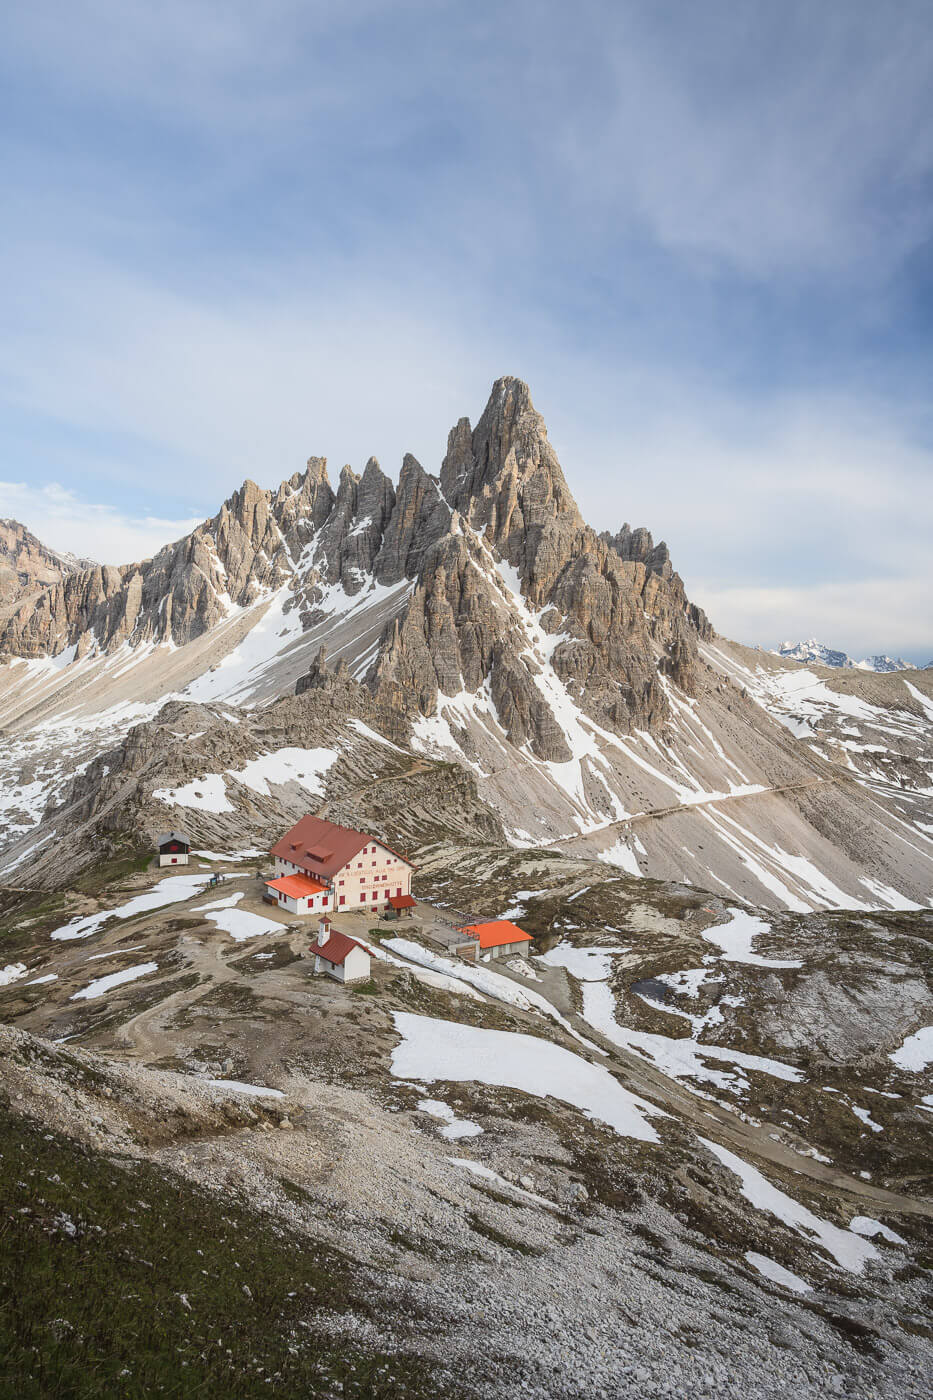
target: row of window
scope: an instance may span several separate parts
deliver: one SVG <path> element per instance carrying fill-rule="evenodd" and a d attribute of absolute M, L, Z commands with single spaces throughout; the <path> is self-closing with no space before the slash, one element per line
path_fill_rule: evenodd
<path fill-rule="evenodd" d="M 391 890 L 373 890 L 371 903 L 377 902 L 380 894 L 384 894 L 387 900 L 391 895 Z M 322 895 L 321 907 L 326 908 L 330 902 L 329 892 Z M 287 904 L 287 898 L 282 892 L 278 892 L 279 903 Z M 360 894 L 360 903 L 367 902 L 367 893 L 363 890 Z M 346 902 L 346 895 L 339 895 L 338 904 L 343 906 Z M 310 896 L 308 900 L 308 907 L 310 908 L 316 896 Z M 401 896 L 403 890 L 399 886 L 395 892 L 397 897 Z"/>
<path fill-rule="evenodd" d="M 385 882 L 392 878 L 387 872 L 370 877 L 359 877 L 363 880 L 370 878 L 375 882 Z M 338 887 L 343 887 L 346 882 L 342 879 L 337 881 Z"/>

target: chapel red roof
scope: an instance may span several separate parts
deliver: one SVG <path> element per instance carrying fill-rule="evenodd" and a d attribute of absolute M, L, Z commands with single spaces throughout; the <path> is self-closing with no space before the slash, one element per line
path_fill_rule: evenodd
<path fill-rule="evenodd" d="M 319 956 L 335 966 L 341 966 L 353 948 L 360 948 L 369 955 L 369 950 L 362 944 L 342 933 L 332 930 L 326 943 L 322 946 L 318 940 L 312 943 L 309 950 L 312 955 Z"/>
<path fill-rule="evenodd" d="M 378 837 L 307 815 L 299 820 L 271 849 L 271 855 L 298 866 L 314 878 L 330 879 L 367 845 L 371 843 L 379 844 L 410 866 L 410 862 Z"/>

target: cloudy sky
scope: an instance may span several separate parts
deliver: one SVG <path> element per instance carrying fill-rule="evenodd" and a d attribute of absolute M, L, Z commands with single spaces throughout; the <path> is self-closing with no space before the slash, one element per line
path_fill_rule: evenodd
<path fill-rule="evenodd" d="M 437 471 L 449 427 L 462 413 L 477 419 L 494 377 L 511 372 L 527 379 L 584 513 L 599 528 L 642 523 L 667 540 L 690 592 L 724 633 L 765 645 L 812 634 L 859 655 L 884 649 L 924 664 L 933 657 L 933 415 L 930 408 L 933 284 L 933 34 L 928 0 L 742 0 L 497 0 L 223 0 L 34 0 L 7 10 L 0 62 L 5 207 L 0 265 L 5 314 L 0 347 L 0 506 L 53 544 L 113 562 L 146 554 L 214 509 L 246 475 L 272 486 L 315 453 L 359 467 L 372 452 L 394 476 L 406 449 Z"/>

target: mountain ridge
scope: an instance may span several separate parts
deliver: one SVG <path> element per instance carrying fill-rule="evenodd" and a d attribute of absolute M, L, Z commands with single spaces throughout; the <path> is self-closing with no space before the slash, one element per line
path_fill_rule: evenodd
<path fill-rule="evenodd" d="M 916 908 L 933 885 L 933 847 L 925 765 L 930 747 L 925 672 L 912 690 L 898 679 L 840 670 L 829 687 L 782 658 L 743 652 L 720 637 L 686 593 L 665 549 L 644 529 L 596 532 L 583 520 L 526 384 L 499 379 L 474 429 L 465 417 L 453 427 L 437 477 L 407 454 L 395 484 L 372 457 L 360 473 L 344 466 L 334 488 L 321 457 L 268 492 L 248 480 L 193 532 L 138 565 L 92 569 L 65 579 L 14 612 L 0 633 L 0 715 L 8 761 L 0 780 L 0 807 L 8 831 L 0 867 L 52 886 L 124 832 L 145 843 L 163 824 L 186 826 L 209 849 L 233 841 L 262 849 L 268 829 L 293 817 L 307 795 L 285 775 L 260 803 L 230 775 L 284 748 L 320 749 L 324 709 L 345 720 L 328 743 L 335 756 L 358 748 L 357 722 L 377 736 L 367 753 L 376 785 L 393 745 L 418 773 L 426 763 L 456 764 L 475 783 L 475 801 L 512 844 L 594 854 L 634 875 L 680 881 L 780 908 Z M 215 730 L 209 711 L 240 735 L 228 769 L 192 736 Z M 353 819 L 335 767 L 323 790 Z M 224 791 L 223 806 L 213 809 L 204 794 Z M 883 766 L 872 757 L 881 743 L 891 749 Z M 845 677 L 872 692 L 861 699 Z"/>
<path fill-rule="evenodd" d="M 69 575 L 93 566 L 93 561 L 54 549 L 44 543 L 23 523 L 13 518 L 2 518 L 0 522 L 0 619 L 39 591 L 50 587 Z"/>
<path fill-rule="evenodd" d="M 911 662 L 881 654 L 866 657 L 861 660 L 856 660 L 844 652 L 830 648 L 814 638 L 795 643 L 785 641 L 771 653 L 797 662 L 821 664 L 836 669 L 857 669 L 882 673 L 919 669 Z"/>
<path fill-rule="evenodd" d="M 17 609 L 0 629 L 0 653 L 23 656 L 56 655 L 72 647 L 76 658 L 140 642 L 187 644 L 278 587 L 292 582 L 303 622 L 313 619 L 329 588 L 338 586 L 352 599 L 370 578 L 382 588 L 410 581 L 414 592 L 403 621 L 387 632 L 367 683 L 390 691 L 403 708 L 413 695 L 424 714 L 432 712 L 434 689 L 456 694 L 458 676 L 471 691 L 488 681 L 506 709 L 511 687 L 521 693 L 506 729 L 521 743 L 528 739 L 543 753 L 560 751 L 533 720 L 540 707 L 526 676 L 510 654 L 508 630 L 488 623 L 497 608 L 483 579 L 487 541 L 519 572 L 523 593 L 548 613 L 546 630 L 570 629 L 573 641 L 557 651 L 556 667 L 611 727 L 655 724 L 667 705 L 656 675 L 655 651 L 664 652 L 667 672 L 689 691 L 696 638 L 712 632 L 701 611 L 688 603 L 679 577 L 654 550 L 642 557 L 621 531 L 628 558 L 584 523 L 524 382 L 508 378 L 497 381 L 474 431 L 465 417 L 451 431 L 439 478 L 430 476 L 411 455 L 405 455 L 397 489 L 372 457 L 359 476 L 345 465 L 334 492 L 324 458 L 310 457 L 305 470 L 267 492 L 248 479 L 201 525 L 148 560 L 120 566 L 93 566 L 56 581 L 40 598 Z"/>

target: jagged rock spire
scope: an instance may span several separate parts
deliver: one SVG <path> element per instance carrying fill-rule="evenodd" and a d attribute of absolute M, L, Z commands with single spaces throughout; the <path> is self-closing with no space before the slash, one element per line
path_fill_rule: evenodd
<path fill-rule="evenodd" d="M 528 531 L 540 530 L 558 516 L 572 527 L 583 524 L 555 453 L 548 440 L 543 417 L 535 410 L 527 383 L 510 375 L 497 380 L 476 428 L 470 433 L 468 419 L 461 419 L 448 438 L 448 450 L 441 471 L 441 486 L 448 501 L 474 528 L 485 530 L 512 564 L 521 565 L 522 538 Z"/>

